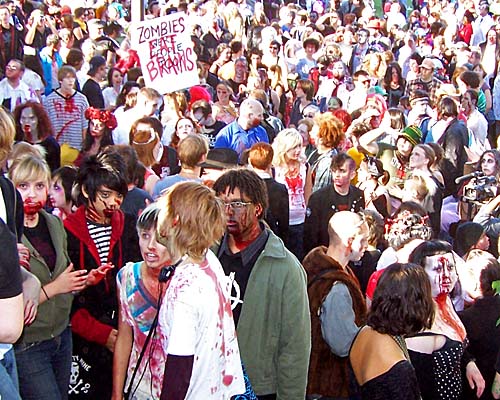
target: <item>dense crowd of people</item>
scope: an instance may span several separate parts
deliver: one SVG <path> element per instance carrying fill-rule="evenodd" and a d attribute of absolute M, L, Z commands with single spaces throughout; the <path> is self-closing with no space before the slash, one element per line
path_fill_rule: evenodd
<path fill-rule="evenodd" d="M 374 1 L 365 0 L 145 1 L 145 20 L 185 12 L 200 83 L 179 91 L 146 86 L 141 67 L 145 61 L 132 44 L 131 0 L 3 0 L 0 4 L 0 182 L 0 398 L 9 400 L 110 399 L 324 400 L 339 399 L 450 400 L 500 398 L 500 150 L 500 2 L 484 0 Z"/>

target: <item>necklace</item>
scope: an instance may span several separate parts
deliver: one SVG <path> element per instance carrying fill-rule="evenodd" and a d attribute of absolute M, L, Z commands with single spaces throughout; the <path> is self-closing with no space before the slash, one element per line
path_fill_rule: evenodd
<path fill-rule="evenodd" d="M 392 339 L 395 341 L 402 351 L 408 361 L 410 360 L 410 358 L 406 344 L 405 340 L 404 339 L 401 335 L 391 335 Z"/>

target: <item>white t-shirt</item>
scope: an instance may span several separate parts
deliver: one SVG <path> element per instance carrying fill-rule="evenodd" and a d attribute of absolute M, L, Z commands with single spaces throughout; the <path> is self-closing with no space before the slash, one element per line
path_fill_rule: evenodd
<path fill-rule="evenodd" d="M 159 324 L 164 352 L 171 355 L 188 356 L 194 355 L 194 363 L 186 400 L 208 399 L 221 400 L 228 399 L 234 395 L 244 393 L 245 387 L 240 356 L 230 302 L 230 282 L 224 274 L 221 264 L 212 252 L 208 251 L 205 262 L 198 264 L 183 262 L 177 267 L 168 287 L 160 309 Z"/>

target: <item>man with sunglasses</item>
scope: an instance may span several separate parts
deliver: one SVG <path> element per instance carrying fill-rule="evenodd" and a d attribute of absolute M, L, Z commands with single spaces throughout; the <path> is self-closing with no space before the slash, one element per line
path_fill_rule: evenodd
<path fill-rule="evenodd" d="M 353 78 L 354 88 L 349 94 L 346 108 L 349 113 L 353 113 L 353 112 L 362 108 L 366 104 L 366 100 L 371 83 L 370 77 L 368 73 L 364 70 L 358 70 L 353 74 Z"/>
<path fill-rule="evenodd" d="M 299 262 L 291 252 L 287 250 L 282 241 L 262 222 L 268 203 L 267 191 L 264 182 L 255 172 L 245 169 L 227 170 L 214 184 L 213 188 L 225 204 L 227 227 L 217 254 L 225 272 L 232 280 L 232 306 L 242 361 L 246 368 L 254 390 L 259 400 L 290 399 L 304 399 L 306 390 L 307 377 L 310 349 L 310 321 L 305 272 Z"/>

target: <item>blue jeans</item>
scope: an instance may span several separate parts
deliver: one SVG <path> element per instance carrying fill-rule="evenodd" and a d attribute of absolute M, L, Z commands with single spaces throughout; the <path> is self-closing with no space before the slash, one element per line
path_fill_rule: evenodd
<path fill-rule="evenodd" d="M 19 393 L 18 378 L 15 355 L 12 347 L 4 356 L 4 357 L 0 362 L 0 399 L 5 400 L 21 400 Z"/>
<path fill-rule="evenodd" d="M 72 355 L 72 340 L 71 331 L 68 326 L 59 336 L 51 339 L 39 342 L 18 345 L 15 349 L 19 375 L 19 380 L 20 392 L 23 400 L 66 400 L 68 397 L 69 379 L 70 379 Z"/>

